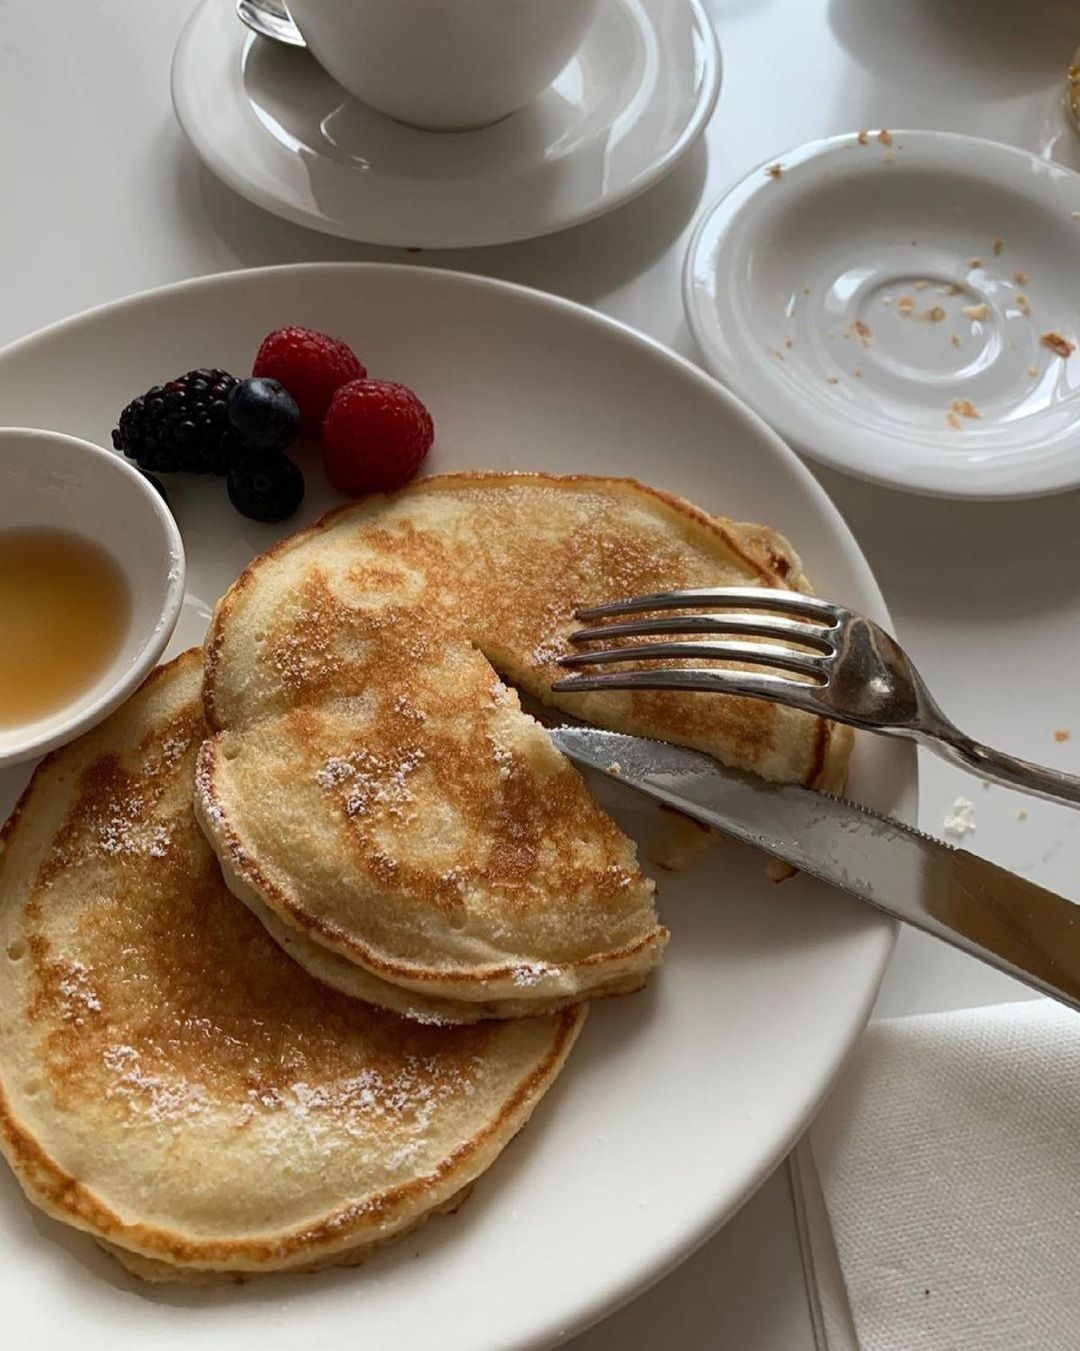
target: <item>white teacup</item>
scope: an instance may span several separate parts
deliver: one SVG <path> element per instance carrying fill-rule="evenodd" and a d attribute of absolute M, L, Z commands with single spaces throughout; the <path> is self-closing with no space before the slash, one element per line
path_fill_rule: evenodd
<path fill-rule="evenodd" d="M 491 124 L 530 103 L 546 88 L 578 49 L 601 0 L 288 0 L 289 10 L 313 55 L 329 74 L 355 97 L 394 119 L 429 129 L 462 130 Z"/>

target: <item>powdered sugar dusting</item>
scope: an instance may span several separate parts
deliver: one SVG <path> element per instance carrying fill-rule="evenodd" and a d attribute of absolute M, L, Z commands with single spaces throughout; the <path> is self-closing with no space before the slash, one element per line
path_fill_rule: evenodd
<path fill-rule="evenodd" d="M 502 780 L 506 780 L 511 777 L 515 769 L 515 756 L 511 750 L 492 739 L 491 744 L 493 758 L 496 764 L 498 777 Z"/>
<path fill-rule="evenodd" d="M 121 1044 L 106 1048 L 102 1055 L 102 1062 L 113 1078 L 104 1092 L 107 1099 L 125 1101 L 131 1117 L 157 1124 L 171 1124 L 177 1127 L 205 1111 L 209 1107 L 205 1091 L 200 1085 L 181 1080 L 170 1082 L 158 1075 L 145 1070 L 139 1052 L 131 1045 Z"/>
<path fill-rule="evenodd" d="M 566 643 L 561 637 L 553 636 L 541 640 L 534 648 L 531 654 L 532 665 L 540 667 L 554 665 L 560 657 L 566 654 Z"/>
<path fill-rule="evenodd" d="M 280 635 L 268 655 L 269 661 L 285 688 L 295 690 L 303 687 L 308 680 L 320 676 L 324 677 L 338 670 L 341 663 L 331 646 L 330 635 L 334 629 L 334 617 L 325 615 L 320 608 L 308 606 L 299 609 L 292 617 L 289 629 Z"/>
<path fill-rule="evenodd" d="M 101 1004 L 89 980 L 89 972 L 85 965 L 78 961 L 70 961 L 65 964 L 64 974 L 60 977 L 57 987 L 63 1000 L 64 1012 L 70 1014 L 81 1014 L 87 1011 L 97 1012 L 101 1010 Z"/>
<path fill-rule="evenodd" d="M 345 810 L 350 817 L 367 814 L 379 806 L 388 814 L 405 818 L 407 805 L 414 800 L 407 781 L 425 760 L 423 748 L 411 747 L 386 755 L 364 750 L 327 758 L 315 773 L 315 780 L 323 789 L 332 790 L 347 787 L 345 795 Z"/>
<path fill-rule="evenodd" d="M 515 700 L 509 688 L 496 678 L 490 686 L 490 692 L 492 704 L 497 707 L 514 706 Z"/>
<path fill-rule="evenodd" d="M 535 986 L 551 973 L 551 968 L 542 963 L 515 965 L 512 974 L 512 981 L 516 986 L 527 988 Z"/>
<path fill-rule="evenodd" d="M 122 813 L 116 813 L 100 824 L 97 829 L 96 842 L 101 852 L 111 857 L 142 854 L 155 858 L 164 857 L 172 843 L 169 831 L 162 825 L 147 826 Z"/>
<path fill-rule="evenodd" d="M 392 706 L 395 714 L 408 721 L 423 723 L 428 719 L 424 711 L 415 707 L 410 701 L 406 694 L 402 693 L 395 698 Z"/>
<path fill-rule="evenodd" d="M 161 742 L 161 755 L 165 768 L 171 769 L 177 765 L 190 748 L 193 740 L 191 736 L 170 736 Z"/>

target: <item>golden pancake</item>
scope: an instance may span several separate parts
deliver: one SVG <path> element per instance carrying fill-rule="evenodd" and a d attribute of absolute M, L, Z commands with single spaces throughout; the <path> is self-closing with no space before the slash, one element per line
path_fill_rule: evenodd
<path fill-rule="evenodd" d="M 0 1145 L 30 1199 L 49 1214 L 97 1237 L 136 1273 L 153 1278 L 192 1279 L 347 1263 L 454 1202 L 521 1127 L 563 1063 L 580 1027 L 583 1012 L 449 1028 L 422 1026 L 339 994 L 307 975 L 228 892 L 192 812 L 194 761 L 205 732 L 200 702 L 201 656 L 193 651 L 154 673 L 138 693 L 103 725 L 43 763 L 3 832 L 0 873 Z"/>
<path fill-rule="evenodd" d="M 851 734 L 807 715 L 762 702 L 653 691 L 551 697 L 576 607 L 658 589 L 748 583 L 808 590 L 797 556 L 774 531 L 711 518 L 687 503 L 624 480 L 481 473 L 431 478 L 340 510 L 256 559 L 217 606 L 206 646 L 205 709 L 212 734 L 200 753 L 195 807 L 231 889 L 253 908 L 301 935 L 289 950 L 312 971 L 347 989 L 347 962 L 363 973 L 353 993 L 405 1009 L 418 994 L 452 1017 L 454 1005 L 509 1015 L 636 986 L 659 958 L 666 939 L 632 846 L 593 802 L 582 781 L 498 677 L 596 724 L 700 747 L 725 763 L 775 779 L 837 788 L 843 779 Z M 387 984 L 407 993 L 387 998 Z"/>

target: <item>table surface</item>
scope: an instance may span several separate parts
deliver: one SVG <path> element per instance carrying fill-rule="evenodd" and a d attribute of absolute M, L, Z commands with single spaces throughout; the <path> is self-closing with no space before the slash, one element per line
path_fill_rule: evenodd
<path fill-rule="evenodd" d="M 720 36 L 725 86 L 705 138 L 664 183 L 606 218 L 556 236 L 496 249 L 411 255 L 331 239 L 273 218 L 233 194 L 202 168 L 175 123 L 167 92 L 171 51 L 193 0 L 80 0 L 79 4 L 0 0 L 0 180 L 5 188 L 0 223 L 0 344 L 85 307 L 177 279 L 245 266 L 325 259 L 403 260 L 482 272 L 560 293 L 614 315 L 696 360 L 680 303 L 680 268 L 691 228 L 709 202 L 753 167 L 810 138 L 868 127 L 941 128 L 1012 142 L 1080 169 L 1080 149 L 1058 109 L 1063 70 L 1080 39 L 1080 16 L 1073 0 L 982 0 L 978 7 L 944 0 L 704 0 Z M 1080 682 L 1079 493 L 1024 503 L 964 504 L 910 497 L 816 470 L 853 529 L 879 578 L 902 638 L 945 708 L 971 733 L 1036 760 L 1080 771 Z M 785 1170 L 781 1169 L 724 1229 L 668 1279 L 573 1343 L 577 1351 L 641 1351 L 665 1343 L 686 1350 L 811 1351 L 813 1344 Z M 981 785 L 924 756 L 921 825 L 937 833 L 955 796 L 971 796 L 978 828 L 967 846 L 1074 897 L 1080 814 Z M 1027 997 L 1021 987 L 930 940 L 904 933 L 884 983 L 876 1012 L 886 1016 Z M 1073 729 L 1072 741 L 1055 742 L 1056 728 Z"/>

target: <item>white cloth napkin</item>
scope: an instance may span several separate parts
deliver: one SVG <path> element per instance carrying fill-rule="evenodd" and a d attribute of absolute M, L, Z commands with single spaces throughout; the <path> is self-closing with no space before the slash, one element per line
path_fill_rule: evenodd
<path fill-rule="evenodd" d="M 882 1021 L 869 1027 L 833 1094 L 792 1157 L 793 1187 L 819 1351 L 1078 1351 L 1080 1347 L 1080 1017 L 1050 1000 Z"/>

